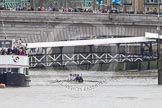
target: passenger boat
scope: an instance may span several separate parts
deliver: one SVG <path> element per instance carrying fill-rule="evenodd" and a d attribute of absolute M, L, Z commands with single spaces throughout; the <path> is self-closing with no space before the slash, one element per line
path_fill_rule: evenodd
<path fill-rule="evenodd" d="M 24 54 L 25 55 L 8 54 L 9 55 L 3 54 L 5 55 L 0 54 L 0 82 L 1 84 L 5 84 L 5 86 L 20 86 L 24 87 L 29 86 L 30 79 L 29 74 L 29 60 L 28 56 Z M 7 48 L 13 48 L 15 42 L 14 40 L 10 40 L 4 39 L 6 40 L 0 40 L 0 48 L 1 52 L 3 48 L 4 49 L 7 50 Z"/>

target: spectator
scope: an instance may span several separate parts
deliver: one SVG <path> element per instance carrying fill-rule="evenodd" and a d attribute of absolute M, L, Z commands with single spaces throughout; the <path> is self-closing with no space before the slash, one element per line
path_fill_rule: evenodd
<path fill-rule="evenodd" d="M 12 53 L 16 55 L 19 55 L 19 51 L 16 46 L 15 48 L 14 46 Z"/>
<path fill-rule="evenodd" d="M 4 49 L 3 47 L 0 52 L 1 55 Z"/>
<path fill-rule="evenodd" d="M 52 11 L 53 9 L 50 7 L 48 7 L 48 11 Z"/>
<path fill-rule="evenodd" d="M 7 53 L 6 54 L 6 49 L 3 49 L 1 53 L 1 55 L 6 55 Z"/>
<path fill-rule="evenodd" d="M 17 40 L 18 45 L 21 45 L 22 41 L 21 38 Z"/>
<path fill-rule="evenodd" d="M 19 49 L 19 55 L 24 55 L 23 49 Z"/>
<path fill-rule="evenodd" d="M 7 55 L 13 54 L 12 53 L 12 48 L 8 48 L 7 51 Z"/>

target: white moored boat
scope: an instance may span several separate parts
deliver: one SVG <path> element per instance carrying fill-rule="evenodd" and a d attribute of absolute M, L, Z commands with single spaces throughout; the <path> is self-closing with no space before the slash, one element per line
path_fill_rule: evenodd
<path fill-rule="evenodd" d="M 14 44 L 14 40 L 8 40 L 4 39 L 6 40 L 0 40 L 0 48 L 1 52 L 0 57 L 0 82 L 1 84 L 5 84 L 7 86 L 29 86 L 30 79 L 29 74 L 29 59 L 27 55 L 25 54 L 21 55 L 19 54 L 15 54 L 11 52 L 11 54 L 2 54 L 2 49 L 7 51 L 8 48 L 12 48 L 13 49 Z"/>

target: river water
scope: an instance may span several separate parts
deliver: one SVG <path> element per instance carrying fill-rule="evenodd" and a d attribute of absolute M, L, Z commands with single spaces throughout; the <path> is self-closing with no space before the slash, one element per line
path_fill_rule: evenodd
<path fill-rule="evenodd" d="M 3 89 L 0 89 L 0 108 L 40 108 L 97 108 L 161 108 L 162 104 L 162 86 L 157 85 L 157 72 L 131 72 L 133 73 L 127 72 L 108 72 L 82 71 L 76 72 L 78 71 L 46 71 L 39 70 L 35 71 L 30 71 L 32 83 L 30 83 L 30 87 L 23 87 L 17 88 L 11 87 Z M 78 84 L 65 82 L 56 82 L 59 80 L 66 80 L 69 73 L 80 73 L 86 81 L 82 84 Z"/>

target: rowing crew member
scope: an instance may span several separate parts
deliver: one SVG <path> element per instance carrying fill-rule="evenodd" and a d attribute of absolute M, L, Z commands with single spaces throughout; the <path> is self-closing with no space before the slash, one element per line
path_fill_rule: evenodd
<path fill-rule="evenodd" d="M 82 76 L 81 76 L 78 74 L 70 74 L 68 80 L 73 81 L 83 82 L 83 80 Z"/>

